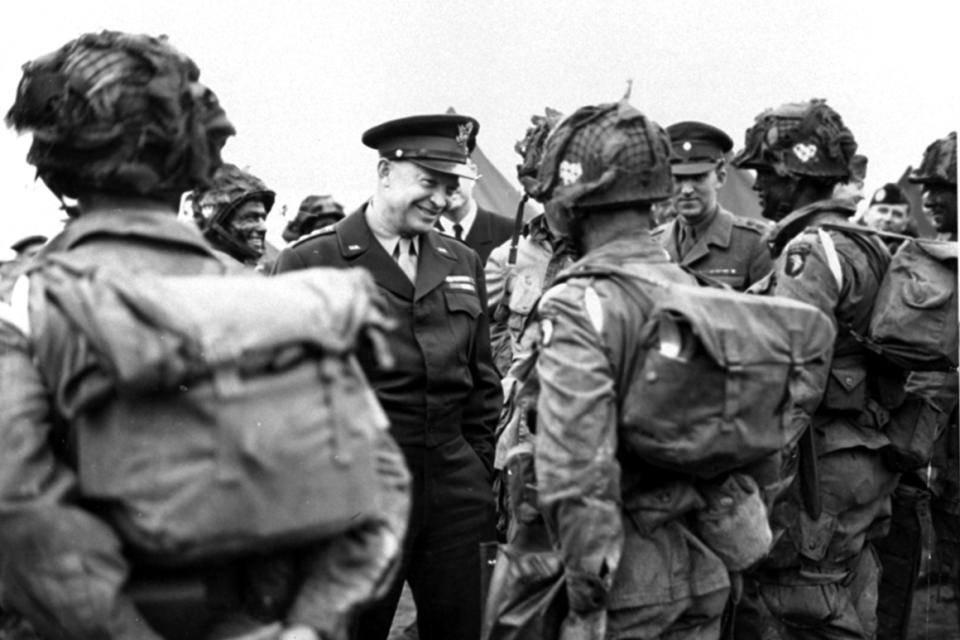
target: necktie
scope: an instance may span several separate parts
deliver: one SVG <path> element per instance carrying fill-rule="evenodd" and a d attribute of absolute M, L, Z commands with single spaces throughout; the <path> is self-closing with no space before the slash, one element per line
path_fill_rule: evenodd
<path fill-rule="evenodd" d="M 455 234 L 455 238 L 460 241 L 463 241 L 463 226 L 458 223 L 453 224 L 453 229 Z"/>
<path fill-rule="evenodd" d="M 416 249 L 411 239 L 407 238 L 400 238 L 393 252 L 393 256 L 401 269 L 412 283 L 415 283 L 417 271 L 417 258 Z"/>
<path fill-rule="evenodd" d="M 696 243 L 696 239 L 694 234 L 694 230 L 692 226 L 680 223 L 679 228 L 680 233 L 679 254 L 681 259 L 687 255 Z"/>

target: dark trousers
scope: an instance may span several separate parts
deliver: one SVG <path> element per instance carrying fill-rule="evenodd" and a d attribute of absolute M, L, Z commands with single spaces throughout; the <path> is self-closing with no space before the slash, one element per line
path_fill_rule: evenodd
<path fill-rule="evenodd" d="M 489 472 L 466 441 L 459 437 L 435 448 L 402 447 L 413 481 L 413 502 L 409 527 L 404 545 L 404 561 L 396 581 L 387 596 L 360 614 L 352 636 L 357 640 L 382 640 L 387 638 L 404 582 L 409 583 L 417 607 L 417 623 L 420 640 L 437 640 L 446 639 L 471 640 L 479 638 L 481 621 L 481 562 L 480 543 L 494 539 L 493 496 Z"/>

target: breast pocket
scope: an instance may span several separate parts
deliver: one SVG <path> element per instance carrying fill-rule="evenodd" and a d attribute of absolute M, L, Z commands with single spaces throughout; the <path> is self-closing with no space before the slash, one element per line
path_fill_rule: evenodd
<path fill-rule="evenodd" d="M 745 274 L 735 269 L 707 269 L 702 272 L 703 274 L 719 281 L 738 291 L 742 291 L 745 287 Z"/>
<path fill-rule="evenodd" d="M 508 323 L 511 337 L 514 341 L 518 340 L 526 320 L 532 311 L 541 294 L 542 290 L 540 281 L 536 274 L 529 272 L 524 272 L 517 275 L 513 288 L 510 293 L 508 305 L 510 312 Z"/>
<path fill-rule="evenodd" d="M 445 290 L 444 296 L 447 313 L 447 328 L 449 332 L 449 348 L 456 351 L 458 361 L 462 364 L 468 364 L 473 355 L 472 350 L 475 334 L 477 318 L 481 312 L 480 300 L 474 292 L 462 290 Z"/>

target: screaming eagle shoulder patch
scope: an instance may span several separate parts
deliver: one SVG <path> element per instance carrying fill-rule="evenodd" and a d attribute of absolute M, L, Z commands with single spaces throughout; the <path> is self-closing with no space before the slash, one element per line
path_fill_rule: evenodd
<path fill-rule="evenodd" d="M 784 273 L 789 276 L 796 277 L 801 274 L 805 266 L 807 258 L 811 250 L 810 246 L 802 243 L 791 245 L 787 250 L 785 260 Z"/>

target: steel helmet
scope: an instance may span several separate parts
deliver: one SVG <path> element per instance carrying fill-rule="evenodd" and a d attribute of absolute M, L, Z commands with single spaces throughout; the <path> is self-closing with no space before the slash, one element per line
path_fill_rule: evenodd
<path fill-rule="evenodd" d="M 919 168 L 912 171 L 908 178 L 910 182 L 928 184 L 939 184 L 957 187 L 957 132 L 951 132 L 945 137 L 937 140 L 930 144 L 925 151 Z"/>
<path fill-rule="evenodd" d="M 651 203 L 668 198 L 672 191 L 672 179 L 669 162 L 670 142 L 666 131 L 623 99 L 619 102 L 582 107 L 558 124 L 546 140 L 536 179 L 525 183 L 528 193 L 542 203 L 552 203 L 565 208 L 611 208 L 638 203 Z"/>
<path fill-rule="evenodd" d="M 756 117 L 754 125 L 746 131 L 745 146 L 732 160 L 732 164 L 739 168 L 754 169 L 769 168 L 781 175 L 827 179 L 831 181 L 847 181 L 853 174 L 851 167 L 857 148 L 857 144 L 852 133 L 844 124 L 839 114 L 819 98 L 804 102 L 789 103 L 765 111 Z"/>

